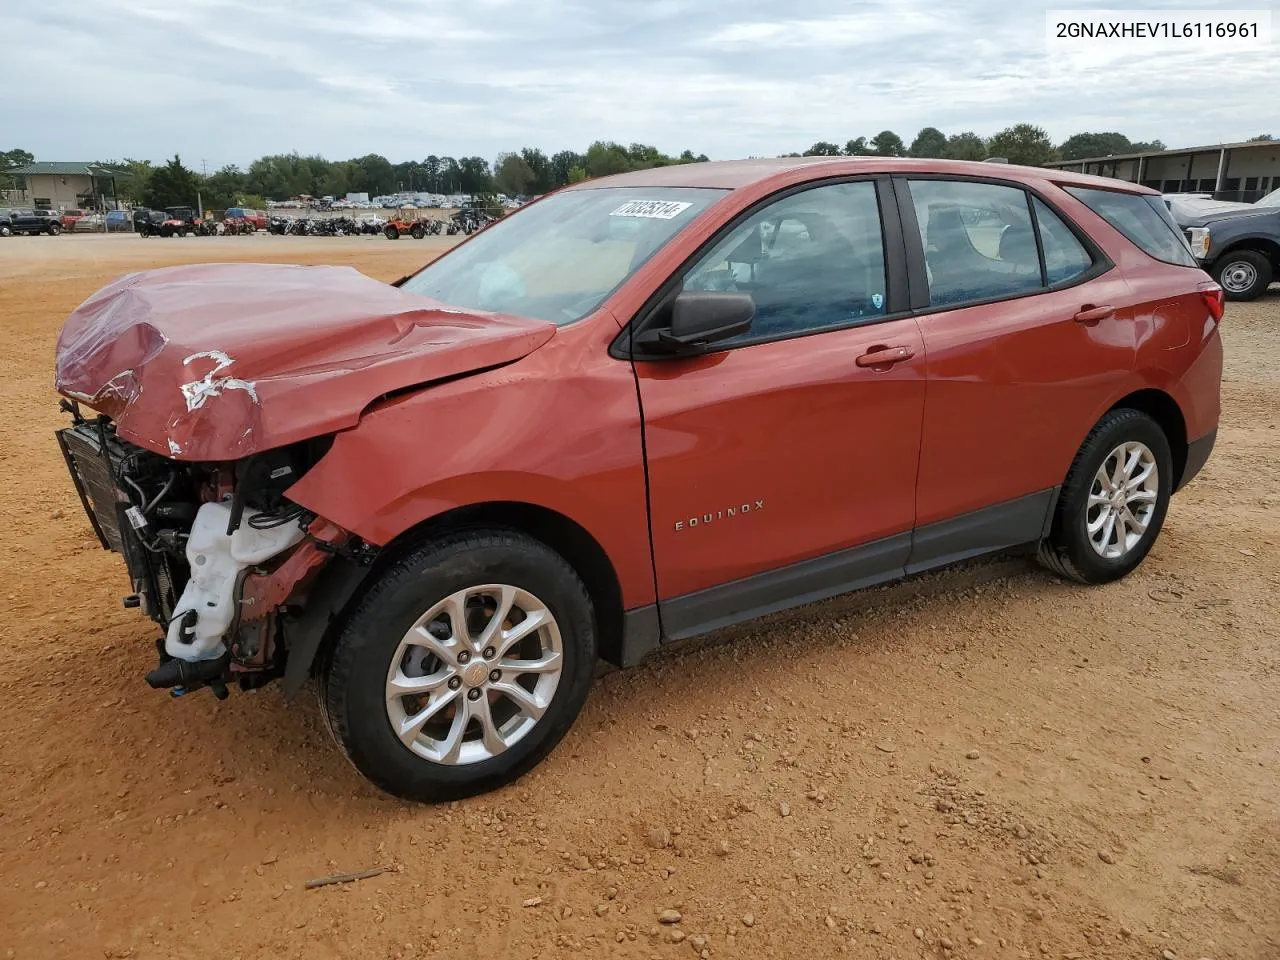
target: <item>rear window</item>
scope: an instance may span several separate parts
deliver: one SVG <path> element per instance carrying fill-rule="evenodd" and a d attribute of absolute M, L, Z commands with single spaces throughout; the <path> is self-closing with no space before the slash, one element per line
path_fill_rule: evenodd
<path fill-rule="evenodd" d="M 1066 186 L 1065 191 L 1083 203 L 1150 256 L 1160 261 L 1176 265 L 1193 267 L 1197 266 L 1185 239 L 1160 196 L 1131 194 L 1105 190 Z"/>

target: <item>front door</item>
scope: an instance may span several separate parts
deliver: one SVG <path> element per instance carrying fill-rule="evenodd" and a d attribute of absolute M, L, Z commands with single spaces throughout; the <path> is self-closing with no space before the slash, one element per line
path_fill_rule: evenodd
<path fill-rule="evenodd" d="M 886 250 L 878 193 L 889 198 L 888 183 L 859 180 L 820 185 L 770 201 L 715 242 L 683 275 L 683 289 L 749 291 L 757 306 L 751 329 L 699 358 L 635 360 L 644 423 L 655 571 L 665 635 L 675 639 L 901 574 L 909 550 L 924 402 L 924 345 L 915 319 L 905 316 L 905 290 L 888 290 L 885 260 L 902 256 L 899 242 Z"/>

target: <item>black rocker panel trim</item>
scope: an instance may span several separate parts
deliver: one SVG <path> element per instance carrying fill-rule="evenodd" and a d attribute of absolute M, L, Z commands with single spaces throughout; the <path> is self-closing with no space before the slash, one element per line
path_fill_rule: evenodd
<path fill-rule="evenodd" d="M 1055 487 L 920 528 L 667 600 L 660 603 L 661 643 L 686 639 L 779 611 L 811 603 L 1014 546 L 1036 542 L 1042 538 L 1059 490 Z M 654 648 L 654 629 L 659 625 L 654 605 L 626 612 L 621 665 L 633 665 Z"/>

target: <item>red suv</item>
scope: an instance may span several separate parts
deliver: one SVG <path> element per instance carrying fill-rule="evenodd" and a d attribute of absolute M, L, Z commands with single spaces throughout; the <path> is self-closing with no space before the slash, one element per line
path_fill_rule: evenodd
<path fill-rule="evenodd" d="M 1033 546 L 1050 569 L 1085 584 L 1128 574 L 1152 548 L 1173 493 L 1200 471 L 1213 446 L 1219 414 L 1222 292 L 1197 266 L 1157 193 L 1137 186 L 1050 170 L 940 161 L 807 158 L 679 165 L 590 181 L 532 202 L 398 283 L 381 284 L 349 268 L 230 264 L 165 268 L 117 279 L 67 319 L 57 347 L 57 385 L 75 422 L 58 439 L 102 545 L 124 554 L 137 605 L 164 628 L 151 686 L 224 695 L 280 678 L 290 694 L 313 674 L 332 733 L 361 772 L 389 792 L 422 801 L 465 796 L 511 781 L 551 751 L 582 708 L 598 656 L 626 667 L 660 646 L 760 615 L 1006 548 Z"/>

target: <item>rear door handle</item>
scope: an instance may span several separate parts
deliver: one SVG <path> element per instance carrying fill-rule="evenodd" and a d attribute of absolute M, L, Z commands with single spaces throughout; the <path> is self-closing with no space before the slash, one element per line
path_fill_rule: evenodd
<path fill-rule="evenodd" d="M 904 345 L 896 346 L 877 345 L 871 348 L 865 353 L 856 358 L 856 365 L 860 367 L 889 367 L 897 363 L 911 359 L 916 354 L 912 348 Z"/>
<path fill-rule="evenodd" d="M 1075 321 L 1089 325 L 1095 324 L 1114 315 L 1116 309 L 1110 305 L 1094 306 L 1086 304 L 1072 317 Z"/>

